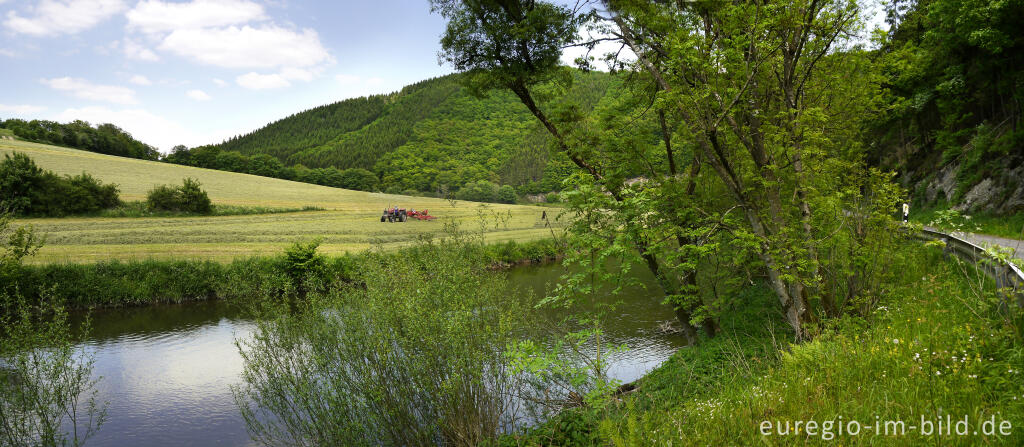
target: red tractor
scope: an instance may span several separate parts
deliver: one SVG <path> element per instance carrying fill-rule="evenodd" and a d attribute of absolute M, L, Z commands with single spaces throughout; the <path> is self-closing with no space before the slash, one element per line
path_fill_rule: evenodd
<path fill-rule="evenodd" d="M 380 222 L 406 222 L 408 218 L 408 212 L 404 209 L 400 209 L 396 207 L 390 207 L 385 209 L 381 217 Z"/>

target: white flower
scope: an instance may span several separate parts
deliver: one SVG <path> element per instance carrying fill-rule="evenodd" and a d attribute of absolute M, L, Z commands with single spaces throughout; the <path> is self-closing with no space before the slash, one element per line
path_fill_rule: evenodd
<path fill-rule="evenodd" d="M 941 375 L 941 372 L 939 371 L 935 371 L 935 373 L 937 376 Z"/>
<path fill-rule="evenodd" d="M 893 339 L 893 343 L 895 344 L 899 344 L 899 339 Z"/>

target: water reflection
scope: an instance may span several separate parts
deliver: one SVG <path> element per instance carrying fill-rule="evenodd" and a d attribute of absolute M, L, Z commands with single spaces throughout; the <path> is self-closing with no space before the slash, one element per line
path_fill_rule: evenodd
<path fill-rule="evenodd" d="M 101 400 L 109 401 L 107 421 L 87 446 L 202 446 L 247 445 L 251 443 L 230 391 L 230 386 L 241 382 L 242 361 L 234 344 L 235 337 L 247 337 L 255 327 L 225 302 L 211 302 L 96 311 L 93 315 L 91 338 L 83 345 L 96 355 L 94 375 L 103 377 L 98 386 Z M 673 319 L 672 311 L 660 303 L 662 297 L 656 290 L 633 287 L 617 298 L 624 301 L 621 315 L 606 328 L 606 335 L 612 344 L 625 344 L 630 349 L 610 355 L 610 376 L 625 382 L 635 380 L 658 365 L 684 344 L 681 337 L 661 334 L 654 330 L 660 323 Z M 518 268 L 509 273 L 512 284 L 534 291 L 535 296 L 543 296 L 548 285 L 555 283 L 563 269 L 559 265 Z M 642 282 L 654 283 L 640 273 Z"/>
<path fill-rule="evenodd" d="M 252 323 L 236 318 L 236 313 L 223 303 L 200 303 L 196 304 L 101 311 L 93 315 L 93 337 L 84 345 L 96 355 L 94 376 L 103 376 L 98 385 L 101 400 L 109 401 L 107 421 L 87 445 L 96 446 L 113 446 L 246 445 L 251 442 L 230 393 L 230 385 L 240 382 L 242 362 L 234 345 L 235 338 L 248 336 L 253 328 Z"/>

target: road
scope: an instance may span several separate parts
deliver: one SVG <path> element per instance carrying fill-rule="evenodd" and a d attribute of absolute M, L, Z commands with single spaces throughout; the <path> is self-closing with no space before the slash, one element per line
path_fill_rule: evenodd
<path fill-rule="evenodd" d="M 1011 258 L 1020 259 L 1024 259 L 1024 241 L 1017 240 L 981 234 L 969 233 L 961 238 L 977 245 L 984 247 L 995 245 L 1015 251 Z"/>
<path fill-rule="evenodd" d="M 954 236 L 981 247 L 986 248 L 993 245 L 1012 250 L 1011 259 L 1024 260 L 1024 241 L 983 234 L 956 232 L 952 232 Z M 949 234 L 951 232 L 927 226 L 922 227 L 926 230 Z"/>

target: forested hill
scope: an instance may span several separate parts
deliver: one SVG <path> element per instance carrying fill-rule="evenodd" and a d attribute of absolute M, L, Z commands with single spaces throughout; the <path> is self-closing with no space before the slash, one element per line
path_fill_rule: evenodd
<path fill-rule="evenodd" d="M 919 206 L 952 207 L 973 212 L 1011 213 L 1024 211 L 1024 55 L 1024 33 L 1019 32 L 1024 19 L 1024 2 L 943 0 L 898 1 L 887 7 L 890 22 L 894 25 L 876 56 L 877 69 L 883 83 L 882 110 L 874 121 L 875 127 L 869 138 L 871 161 L 884 169 L 896 171 L 900 182 L 909 190 L 911 200 Z"/>
<path fill-rule="evenodd" d="M 523 194 L 556 190 L 569 167 L 568 161 L 549 157 L 548 136 L 522 103 L 509 92 L 493 92 L 486 98 L 475 97 L 458 82 L 456 74 L 415 83 L 393 94 L 350 99 L 304 111 L 272 123 L 251 133 L 233 138 L 220 144 L 192 149 L 193 155 L 206 151 L 233 151 L 252 157 L 263 154 L 273 156 L 287 166 L 301 165 L 309 168 L 368 169 L 380 177 L 382 189 L 427 191 L 454 190 L 468 183 L 482 180 L 516 186 Z M 578 73 L 572 89 L 563 96 L 591 109 L 603 98 L 614 81 L 612 76 L 600 72 Z M 229 166 L 214 168 L 235 170 Z"/>

